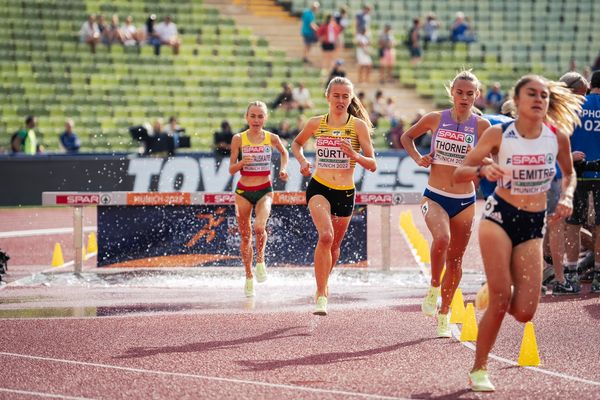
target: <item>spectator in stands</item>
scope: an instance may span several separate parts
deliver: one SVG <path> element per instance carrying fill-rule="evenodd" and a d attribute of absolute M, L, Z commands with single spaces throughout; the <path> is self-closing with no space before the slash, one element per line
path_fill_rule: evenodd
<path fill-rule="evenodd" d="M 355 18 L 356 22 L 356 32 L 360 32 L 362 29 L 366 32 L 370 31 L 370 24 L 371 18 L 370 14 L 372 7 L 366 3 L 362 8 L 361 12 L 358 13 Z"/>
<path fill-rule="evenodd" d="M 156 55 L 160 55 L 160 40 L 157 36 L 155 29 L 156 20 L 157 18 L 155 14 L 150 14 L 145 23 L 144 31 L 144 37 L 150 45 L 154 47 L 154 52 Z"/>
<path fill-rule="evenodd" d="M 96 19 L 95 15 L 89 15 L 87 21 L 83 23 L 79 32 L 80 37 L 80 41 L 89 45 L 92 53 L 96 53 L 96 46 L 100 41 L 100 32 Z"/>
<path fill-rule="evenodd" d="M 292 89 L 292 96 L 293 100 L 296 104 L 300 111 L 302 112 L 306 109 L 310 109 L 313 107 L 313 103 L 311 99 L 310 91 L 305 86 L 303 82 L 298 82 L 297 86 Z"/>
<path fill-rule="evenodd" d="M 340 59 L 338 59 L 335 63 L 333 68 L 330 73 L 327 79 L 325 86 L 327 87 L 329 83 L 333 78 L 338 77 L 344 77 L 346 76 L 346 72 L 343 66 L 344 64 L 344 60 Z"/>
<path fill-rule="evenodd" d="M 599 52 L 597 57 L 594 62 L 594 63 L 591 68 L 593 72 L 594 71 L 600 70 L 600 52 Z"/>
<path fill-rule="evenodd" d="M 143 32 L 138 30 L 134 24 L 132 16 L 127 16 L 124 23 L 121 28 L 120 33 L 121 39 L 124 46 L 139 46 L 140 43 L 143 42 Z"/>
<path fill-rule="evenodd" d="M 501 90 L 501 84 L 498 82 L 494 82 L 494 83 L 487 92 L 485 99 L 486 101 L 486 108 L 490 110 L 493 114 L 499 114 L 501 109 L 502 104 L 504 99 L 504 95 Z"/>
<path fill-rule="evenodd" d="M 389 24 L 385 24 L 384 28 L 379 37 L 378 45 L 379 43 L 380 71 L 380 83 L 391 82 L 393 81 L 393 69 L 395 61 L 395 46 L 396 42 L 392 32 L 392 26 Z"/>
<path fill-rule="evenodd" d="M 79 152 L 81 145 L 80 140 L 76 134 L 73 130 L 74 126 L 74 121 L 70 118 L 65 121 L 65 130 L 59 137 L 61 145 L 65 151 L 69 154 L 75 154 Z"/>
<path fill-rule="evenodd" d="M 325 19 L 324 23 L 320 25 L 317 31 L 317 35 L 321 43 L 322 53 L 322 66 L 321 64 L 323 75 L 332 68 L 334 58 L 336 51 L 336 46 L 338 43 L 340 34 L 342 29 L 335 21 L 332 15 L 328 14 Z"/>
<path fill-rule="evenodd" d="M 318 41 L 318 38 L 316 33 L 318 29 L 316 22 L 316 15 L 318 11 L 320 6 L 319 2 L 316 1 L 312 3 L 310 8 L 304 10 L 301 17 L 302 21 L 301 34 L 303 38 L 304 43 L 303 60 L 304 63 L 310 63 L 308 58 L 312 45 Z"/>
<path fill-rule="evenodd" d="M 284 111 L 289 111 L 298 107 L 293 97 L 292 86 L 289 82 L 283 82 L 281 86 L 282 90 L 275 99 L 272 103 L 270 108 L 275 109 L 281 107 Z"/>
<path fill-rule="evenodd" d="M 386 136 L 387 138 L 387 144 L 390 149 L 394 149 L 398 150 L 403 148 L 400 137 L 404 134 L 404 120 L 399 116 L 394 118 L 394 122 L 391 127 Z"/>
<path fill-rule="evenodd" d="M 420 149 L 426 149 L 430 148 L 432 136 L 432 132 L 428 131 L 423 135 L 419 137 L 414 139 L 415 146 Z M 413 127 L 426 113 L 424 109 L 418 109 L 415 114 L 415 116 L 411 122 L 409 123 L 409 127 Z"/>
<path fill-rule="evenodd" d="M 109 46 L 116 43 L 119 44 L 123 44 L 123 39 L 121 35 L 121 30 L 119 26 L 119 18 L 117 14 L 113 14 L 111 18 L 111 23 L 106 29 L 104 35 L 106 39 L 106 44 Z"/>
<path fill-rule="evenodd" d="M 165 131 L 169 136 L 173 136 L 182 132 L 185 131 L 178 123 L 178 119 L 174 116 L 170 116 L 169 118 L 167 128 L 166 126 Z"/>
<path fill-rule="evenodd" d="M 160 45 L 166 45 L 172 47 L 173 51 L 173 54 L 179 54 L 179 50 L 181 43 L 178 33 L 177 26 L 172 20 L 171 15 L 166 15 L 163 22 L 159 23 L 155 28 L 156 37 L 160 40 Z M 157 56 L 160 52 L 160 46 L 158 46 L 158 51 Z"/>
<path fill-rule="evenodd" d="M 273 130 L 280 138 L 282 142 L 286 148 L 291 144 L 297 133 L 293 127 L 288 119 L 283 119 L 280 123 L 279 127 Z"/>
<path fill-rule="evenodd" d="M 356 52 L 356 57 L 358 68 L 358 83 L 369 83 L 370 79 L 370 75 L 372 68 L 373 61 L 371 56 L 372 50 L 370 43 L 370 34 L 363 29 L 357 33 L 355 38 Z"/>
<path fill-rule="evenodd" d="M 230 123 L 226 120 L 222 120 L 220 131 L 215 131 L 213 137 L 213 146 L 214 154 L 216 161 L 218 167 L 222 160 L 230 156 L 232 139 L 234 135 L 231 128 Z"/>
<path fill-rule="evenodd" d="M 334 19 L 341 29 L 341 33 L 338 37 L 338 41 L 336 45 L 336 57 L 344 48 L 344 36 L 343 32 L 351 25 L 351 21 L 348 17 L 348 12 L 346 6 L 342 5 L 337 12 L 334 13 Z"/>
<path fill-rule="evenodd" d="M 478 96 L 474 103 L 474 107 L 478 110 L 479 113 L 483 113 L 485 110 L 487 105 L 485 96 Z M 481 85 L 481 90 L 480 88 L 481 93 L 487 93 L 486 85 L 482 84 Z"/>
<path fill-rule="evenodd" d="M 34 155 L 42 152 L 42 148 L 38 142 L 38 136 L 39 132 L 36 132 L 36 118 L 30 115 L 25 118 L 25 127 L 14 133 L 11 138 L 11 146 L 13 153 L 23 153 L 29 155 Z"/>
<path fill-rule="evenodd" d="M 459 11 L 456 14 L 455 20 L 451 28 L 451 41 L 455 43 L 459 42 L 470 43 L 476 40 L 472 31 L 472 28 L 465 16 L 463 12 Z"/>
<path fill-rule="evenodd" d="M 441 25 L 434 12 L 430 12 L 426 17 L 426 21 L 423 27 L 424 35 L 424 47 L 426 50 L 429 43 L 438 43 L 440 40 L 439 34 L 439 30 Z"/>
<path fill-rule="evenodd" d="M 377 127 L 380 118 L 386 114 L 386 104 L 384 96 L 382 90 L 376 90 L 373 101 L 372 100 L 371 106 L 369 110 L 370 116 L 369 114 L 370 119 L 375 127 Z"/>
<path fill-rule="evenodd" d="M 410 62 L 412 66 L 419 64 L 422 60 L 422 53 L 420 33 L 421 26 L 421 22 L 419 18 L 414 18 L 413 21 L 412 26 L 408 33 L 407 38 L 407 44 L 410 56 Z"/>
<path fill-rule="evenodd" d="M 582 74 L 582 75 L 587 82 L 590 82 L 591 80 L 592 70 L 590 66 L 586 66 L 583 71 Z"/>
<path fill-rule="evenodd" d="M 110 45 L 110 43 L 108 37 L 108 29 L 103 15 L 98 15 L 96 20 L 100 34 L 100 41 L 104 44 L 108 46 Z"/>

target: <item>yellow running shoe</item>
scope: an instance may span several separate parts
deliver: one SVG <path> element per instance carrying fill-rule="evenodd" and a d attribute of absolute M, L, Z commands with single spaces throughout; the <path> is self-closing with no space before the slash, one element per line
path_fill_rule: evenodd
<path fill-rule="evenodd" d="M 253 278 L 247 278 L 246 277 L 244 290 L 246 298 L 247 297 L 253 297 L 255 294 L 253 282 Z"/>
<path fill-rule="evenodd" d="M 472 372 L 469 375 L 469 384 L 472 391 L 479 392 L 490 392 L 495 391 L 495 386 L 490 382 L 489 375 L 487 370 L 480 369 Z"/>
<path fill-rule="evenodd" d="M 316 305 L 315 310 L 312 314 L 317 315 L 323 316 L 327 315 L 327 297 L 323 296 L 319 296 L 316 302 Z"/>
<path fill-rule="evenodd" d="M 421 309 L 424 314 L 428 316 L 434 316 L 437 310 L 437 306 L 438 298 L 440 295 L 441 287 L 430 287 L 425 298 L 423 300 Z"/>
<path fill-rule="evenodd" d="M 438 314 L 437 316 L 438 322 L 437 329 L 437 333 L 438 337 L 443 338 L 448 338 L 452 337 L 452 335 L 449 324 L 449 315 L 447 314 Z"/>
<path fill-rule="evenodd" d="M 263 282 L 267 280 L 267 277 L 266 266 L 264 262 L 260 263 L 256 263 L 256 279 L 259 283 Z"/>

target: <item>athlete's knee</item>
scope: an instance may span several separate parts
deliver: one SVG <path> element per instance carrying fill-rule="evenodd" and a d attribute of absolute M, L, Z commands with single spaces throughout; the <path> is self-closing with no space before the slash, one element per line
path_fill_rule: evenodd
<path fill-rule="evenodd" d="M 433 236 L 432 247 L 433 250 L 445 251 L 448 249 L 450 241 L 450 235 L 445 233 L 441 233 L 443 234 L 436 234 Z"/>
<path fill-rule="evenodd" d="M 319 232 L 319 243 L 331 246 L 333 243 L 334 237 L 333 232 L 329 230 L 324 230 L 326 231 Z"/>
<path fill-rule="evenodd" d="M 489 291 L 489 308 L 494 310 L 499 313 L 504 314 L 509 311 L 511 304 L 511 289 L 506 289 L 504 290 L 499 290 Z"/>
<path fill-rule="evenodd" d="M 535 313 L 535 309 L 520 309 L 517 307 L 513 307 L 513 309 L 511 309 L 511 313 L 514 318 L 519 322 L 525 323 L 531 321 L 533 318 Z"/>
<path fill-rule="evenodd" d="M 263 225 L 258 225 L 254 226 L 254 232 L 256 236 L 262 236 L 266 235 L 266 227 Z"/>

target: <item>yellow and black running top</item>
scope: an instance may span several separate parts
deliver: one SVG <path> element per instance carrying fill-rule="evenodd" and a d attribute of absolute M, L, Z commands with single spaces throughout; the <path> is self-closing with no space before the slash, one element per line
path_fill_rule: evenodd
<path fill-rule="evenodd" d="M 341 127 L 330 127 L 328 124 L 328 114 L 324 114 L 321 118 L 318 129 L 314 135 L 315 139 L 316 161 L 316 165 L 317 169 L 333 169 L 340 170 L 354 168 L 356 161 L 350 159 L 347 155 L 343 153 L 340 147 L 342 141 L 350 141 L 353 149 L 359 153 L 360 147 L 355 127 L 355 117 L 350 115 L 345 125 Z"/>

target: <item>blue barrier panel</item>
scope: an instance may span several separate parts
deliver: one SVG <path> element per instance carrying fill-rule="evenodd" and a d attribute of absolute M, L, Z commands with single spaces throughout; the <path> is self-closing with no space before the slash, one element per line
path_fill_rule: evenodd
<path fill-rule="evenodd" d="M 210 266 L 221 265 L 242 266 L 239 251 L 240 240 L 233 205 L 188 205 L 184 206 L 108 206 L 98 207 L 98 266 Z M 268 238 L 265 256 L 268 265 L 312 265 L 314 248 L 317 241 L 317 234 L 306 205 L 273 205 L 267 228 Z M 357 205 L 341 248 L 339 263 L 366 265 L 367 257 L 367 205 Z"/>

